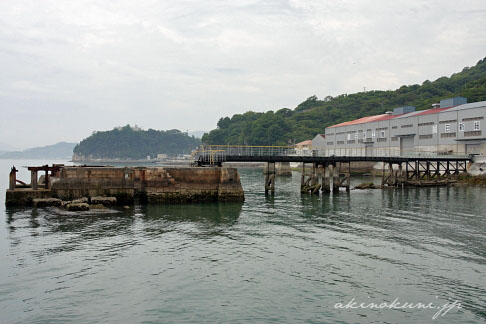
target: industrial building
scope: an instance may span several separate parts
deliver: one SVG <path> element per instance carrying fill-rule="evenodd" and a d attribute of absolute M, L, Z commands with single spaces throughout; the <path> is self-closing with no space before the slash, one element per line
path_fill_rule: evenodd
<path fill-rule="evenodd" d="M 441 100 L 439 104 L 434 104 L 432 109 L 418 111 L 412 106 L 399 107 L 384 114 L 365 117 L 331 126 L 325 129 L 325 134 L 318 134 L 312 141 L 312 150 L 325 150 L 330 153 L 350 155 L 368 155 L 377 150 L 384 151 L 386 150 L 404 152 L 408 151 L 433 152 L 441 154 L 479 154 L 486 155 L 486 135 L 481 132 L 486 125 L 484 120 L 486 116 L 486 101 L 467 103 L 467 99 L 462 97 Z"/>

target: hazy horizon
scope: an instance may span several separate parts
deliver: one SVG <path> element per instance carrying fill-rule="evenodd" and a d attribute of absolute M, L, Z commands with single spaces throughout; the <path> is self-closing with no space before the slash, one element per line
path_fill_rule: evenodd
<path fill-rule="evenodd" d="M 0 141 L 20 150 L 63 142 L 79 142 L 94 131 L 107 130 L 128 124 L 161 130 L 176 129 L 193 131 L 214 129 L 219 118 L 250 110 L 261 111 L 293 108 L 310 96 L 315 95 L 321 98 L 366 90 L 388 90 L 450 75 L 475 64 L 486 55 L 486 2 L 477 0 L 464 1 L 459 8 L 456 1 L 343 1 L 327 3 L 315 0 L 240 0 L 224 3 L 215 0 L 178 2 L 154 1 L 139 3 L 120 1 L 115 4 L 97 0 L 76 3 L 53 0 L 39 2 L 21 1 L 0 3 L 0 68 L 0 105 L 2 112 L 0 123 Z"/>

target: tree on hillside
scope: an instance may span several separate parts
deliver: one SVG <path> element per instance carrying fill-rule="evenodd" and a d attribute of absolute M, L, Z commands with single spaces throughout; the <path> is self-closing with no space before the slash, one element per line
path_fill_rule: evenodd
<path fill-rule="evenodd" d="M 283 108 L 275 112 L 271 111 L 264 113 L 248 112 L 227 117 L 221 118 L 218 123 L 218 128 L 204 135 L 202 141 L 207 144 L 270 145 L 285 145 L 290 140 L 302 141 L 313 138 L 316 134 L 324 132 L 325 128 L 331 125 L 365 116 L 383 113 L 399 106 L 408 105 L 416 106 L 418 110 L 429 109 L 432 104 L 449 97 L 460 96 L 467 97 L 469 102 L 474 102 L 486 100 L 486 58 L 481 60 L 473 67 L 466 67 L 460 72 L 447 77 L 442 77 L 432 82 L 427 80 L 420 85 L 404 85 L 394 91 L 371 91 L 352 94 L 344 94 L 334 97 L 329 96 L 320 101 L 314 94 L 308 98 L 294 109 Z"/>

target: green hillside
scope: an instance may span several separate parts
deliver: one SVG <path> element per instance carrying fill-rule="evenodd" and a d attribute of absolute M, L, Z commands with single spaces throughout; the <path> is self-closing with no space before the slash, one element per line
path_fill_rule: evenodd
<path fill-rule="evenodd" d="M 428 80 L 419 85 L 402 86 L 398 89 L 393 91 L 372 91 L 340 95 L 336 97 L 327 97 L 321 101 L 313 95 L 293 109 L 284 108 L 276 111 L 269 111 L 264 113 L 248 112 L 227 117 L 221 118 L 218 122 L 216 129 L 203 136 L 202 141 L 208 144 L 286 145 L 294 140 L 297 142 L 313 138 L 316 134 L 324 132 L 325 127 L 342 122 L 370 115 L 380 114 L 399 106 L 408 105 L 416 106 L 418 110 L 431 108 L 431 104 L 438 102 L 442 99 L 457 96 L 462 96 L 468 98 L 468 102 L 473 102 L 486 100 L 486 58 L 478 62 L 476 66 L 470 68 L 466 67 L 460 72 L 448 77 L 442 77 L 432 82 Z"/>
<path fill-rule="evenodd" d="M 129 125 L 108 131 L 95 132 L 94 134 L 80 142 L 74 149 L 74 154 L 87 158 L 99 158 L 112 159 L 116 158 L 125 159 L 144 159 L 148 156 L 154 157 L 158 154 L 166 154 L 173 156 L 180 154 L 188 154 L 201 143 L 199 139 L 187 135 L 178 130 L 159 131 L 151 129 L 147 130 L 134 129 Z"/>

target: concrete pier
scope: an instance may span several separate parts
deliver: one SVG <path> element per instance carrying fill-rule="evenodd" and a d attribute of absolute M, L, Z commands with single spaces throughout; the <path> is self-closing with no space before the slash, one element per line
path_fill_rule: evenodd
<path fill-rule="evenodd" d="M 10 186 L 6 193 L 6 205 L 10 206 L 19 205 L 33 205 L 33 199 L 57 198 L 66 201 L 87 197 L 115 197 L 118 204 L 132 204 L 135 198 L 140 198 L 140 202 L 157 203 L 203 201 L 244 201 L 244 194 L 237 169 L 233 168 L 210 167 L 200 168 L 164 168 L 160 167 L 148 168 L 143 167 L 133 168 L 90 166 L 55 166 L 47 168 L 43 167 L 31 167 L 31 182 L 30 186 L 19 188 Z M 45 169 L 51 172 L 44 179 L 45 187 L 39 189 L 37 175 L 38 169 Z M 11 171 L 10 176 L 10 182 L 14 184 L 16 172 Z"/>
<path fill-rule="evenodd" d="M 276 165 L 276 175 L 278 176 L 291 177 L 292 175 L 290 164 L 290 162 L 277 162 Z"/>

